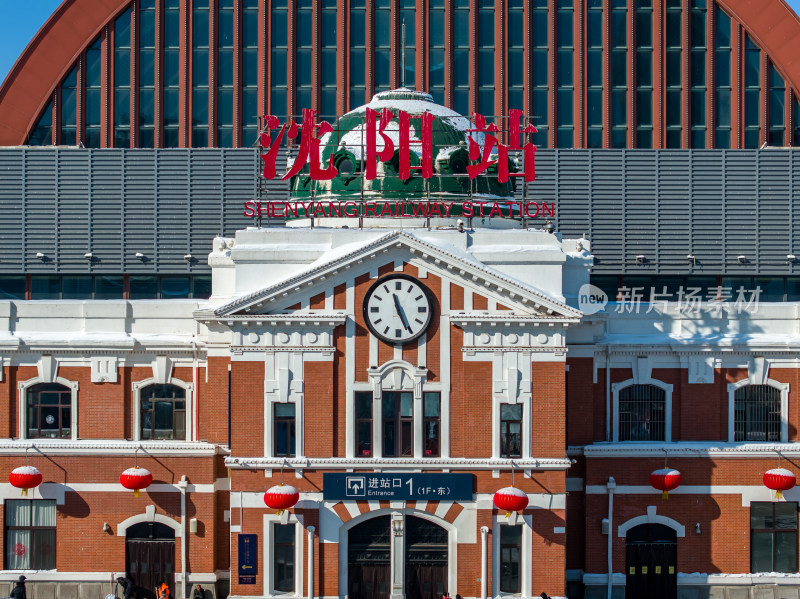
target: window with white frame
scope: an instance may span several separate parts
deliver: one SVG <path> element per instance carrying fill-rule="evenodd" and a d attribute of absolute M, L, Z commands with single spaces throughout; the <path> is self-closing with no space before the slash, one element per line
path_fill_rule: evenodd
<path fill-rule="evenodd" d="M 499 527 L 500 534 L 499 549 L 500 553 L 499 568 L 499 589 L 502 594 L 520 594 L 521 588 L 520 567 L 522 548 L 522 525 L 503 525 Z"/>
<path fill-rule="evenodd" d="M 293 593 L 295 589 L 296 527 L 294 523 L 286 524 L 273 523 L 272 552 L 273 590 L 279 593 Z"/>
<path fill-rule="evenodd" d="M 767 385 L 747 385 L 734 390 L 734 441 L 780 441 L 782 425 L 782 395 L 780 389 Z"/>
<path fill-rule="evenodd" d="M 500 404 L 500 457 L 505 458 L 522 458 L 522 436 L 523 404 Z"/>
<path fill-rule="evenodd" d="M 167 440 L 188 441 L 194 438 L 195 432 L 192 425 L 194 411 L 194 385 L 175 378 L 169 378 L 164 381 L 151 378 L 133 382 L 132 387 L 134 399 L 134 407 L 133 428 L 135 440 Z"/>
<path fill-rule="evenodd" d="M 296 404 L 292 403 L 274 403 L 273 408 L 274 412 L 273 417 L 273 430 L 274 456 L 279 457 L 295 457 L 296 453 Z"/>
<path fill-rule="evenodd" d="M 50 570 L 56 568 L 56 500 L 25 500 L 6 500 L 4 504 L 5 512 L 5 570 Z"/>
<path fill-rule="evenodd" d="M 140 440 L 186 440 L 186 389 L 170 384 L 152 384 L 140 389 Z"/>
<path fill-rule="evenodd" d="M 382 436 L 381 448 L 383 457 L 409 457 L 415 454 L 415 436 L 421 434 L 422 457 L 441 457 L 441 394 L 437 392 L 424 392 L 422 398 L 421 422 L 415 420 L 415 402 L 413 393 L 409 391 L 385 391 L 381 394 L 379 431 Z M 355 392 L 354 397 L 355 421 L 355 457 L 369 457 L 373 455 L 373 392 Z"/>
<path fill-rule="evenodd" d="M 618 441 L 664 441 L 666 425 L 666 393 L 664 389 L 651 384 L 635 384 L 618 389 Z"/>
<path fill-rule="evenodd" d="M 39 383 L 27 388 L 26 393 L 26 438 L 32 439 L 41 438 L 55 438 L 68 439 L 72 437 L 72 389 L 59 383 Z"/>

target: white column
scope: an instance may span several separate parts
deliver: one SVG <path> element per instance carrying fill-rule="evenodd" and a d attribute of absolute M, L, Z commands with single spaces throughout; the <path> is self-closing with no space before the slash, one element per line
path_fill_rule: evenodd
<path fill-rule="evenodd" d="M 481 534 L 481 599 L 487 599 L 488 567 L 488 534 L 489 530 L 487 526 L 482 526 L 480 530 Z"/>
<path fill-rule="evenodd" d="M 308 526 L 307 530 L 308 550 L 308 592 L 307 599 L 314 599 L 314 576 L 315 572 L 314 551 L 314 540 L 315 526 Z"/>
<path fill-rule="evenodd" d="M 391 582 L 392 586 L 391 593 L 391 599 L 404 599 L 404 583 L 405 565 L 404 542 L 404 515 L 401 513 L 393 513 L 391 519 Z"/>

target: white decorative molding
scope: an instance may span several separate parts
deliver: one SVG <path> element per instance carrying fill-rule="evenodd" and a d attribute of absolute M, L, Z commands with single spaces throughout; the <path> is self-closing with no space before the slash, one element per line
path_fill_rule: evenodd
<path fill-rule="evenodd" d="M 147 522 L 157 522 L 165 525 L 171 528 L 175 531 L 175 538 L 182 538 L 182 531 L 180 522 L 161 514 L 156 514 L 154 505 L 148 505 L 145 509 L 145 513 L 132 516 L 118 523 L 116 529 L 117 536 L 126 536 L 127 529 L 135 524 Z"/>
<path fill-rule="evenodd" d="M 52 383 L 56 381 L 58 369 L 58 361 L 53 355 L 42 355 L 37 363 L 37 369 L 39 382 L 48 383 Z"/>
<path fill-rule="evenodd" d="M 116 383 L 118 380 L 118 359 L 115 355 L 111 357 L 91 357 L 91 382 L 96 383 Z"/>
<path fill-rule="evenodd" d="M 657 506 L 650 506 L 646 508 L 647 514 L 629 519 L 618 527 L 618 537 L 626 537 L 628 531 L 633 528 L 642 524 L 660 524 L 669 527 L 676 531 L 676 536 L 680 538 L 685 537 L 685 527 L 675 520 L 667 517 L 656 514 Z"/>
<path fill-rule="evenodd" d="M 714 382 L 715 357 L 704 354 L 690 354 L 686 356 L 686 366 L 688 373 L 688 380 L 689 384 L 710 384 Z"/>
<path fill-rule="evenodd" d="M 490 470 L 532 469 L 539 470 L 567 470 L 571 465 L 571 460 L 564 458 L 539 458 L 533 457 L 528 459 L 462 458 L 311 458 L 275 458 L 255 456 L 251 457 L 226 457 L 225 463 L 228 468 L 237 469 L 274 469 L 283 466 L 297 470 L 304 469 L 381 469 L 399 469 L 420 468 L 436 470 L 445 468 L 455 470 L 471 469 Z"/>
<path fill-rule="evenodd" d="M 32 453 L 37 451 L 49 455 L 53 454 L 64 455 L 118 455 L 133 456 L 137 451 L 148 455 L 159 456 L 221 455 L 228 452 L 216 444 L 201 442 L 165 441 L 127 441 L 91 440 L 19 439 L 15 440 L 7 439 L 0 439 L 0 455 L 20 455 L 28 448 Z"/>
<path fill-rule="evenodd" d="M 748 362 L 748 380 L 751 385 L 763 385 L 767 384 L 770 364 L 763 356 L 752 356 Z"/>
<path fill-rule="evenodd" d="M 732 443 L 735 441 L 735 394 L 738 389 L 751 385 L 765 385 L 779 390 L 781 395 L 781 423 L 780 442 L 785 444 L 788 440 L 788 409 L 790 384 L 780 382 L 767 378 L 768 365 L 764 359 L 756 357 L 751 362 L 753 369 L 748 369 L 749 374 L 748 378 L 727 385 L 728 397 L 728 441 Z M 763 382 L 753 382 L 754 380 Z"/>
<path fill-rule="evenodd" d="M 423 386 L 427 376 L 427 368 L 418 368 L 406 361 L 396 359 L 387 362 L 380 366 L 368 369 L 367 373 L 373 389 L 373 394 L 376 401 L 380 400 L 383 391 L 413 391 L 415 399 L 421 399 Z"/>
<path fill-rule="evenodd" d="M 154 382 L 160 384 L 168 384 L 171 376 L 173 365 L 172 361 L 168 356 L 160 355 L 155 357 L 152 365 Z"/>
<path fill-rule="evenodd" d="M 670 457 L 693 458 L 752 458 L 757 457 L 774 459 L 780 453 L 783 457 L 800 458 L 800 443 L 760 443 L 744 442 L 730 443 L 723 441 L 715 442 L 634 442 L 596 443 L 579 448 L 571 447 L 567 453 L 571 456 L 583 455 L 588 458 L 623 457 L 637 458 Z"/>
<path fill-rule="evenodd" d="M 673 385 L 651 378 L 649 361 L 642 363 L 637 360 L 633 364 L 635 377 L 624 381 L 611 384 L 613 413 L 612 426 L 612 438 L 614 442 L 619 442 L 619 392 L 624 388 L 635 385 L 652 385 L 662 389 L 665 393 L 665 405 L 664 442 L 671 442 L 672 413 L 672 403 Z"/>

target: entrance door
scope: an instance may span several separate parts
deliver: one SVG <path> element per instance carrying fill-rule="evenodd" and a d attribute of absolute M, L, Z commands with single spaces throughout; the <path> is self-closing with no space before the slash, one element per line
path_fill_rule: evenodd
<path fill-rule="evenodd" d="M 348 532 L 348 591 L 350 599 L 388 599 L 391 593 L 390 570 L 390 557 L 391 552 L 390 543 L 390 515 L 372 518 L 355 526 Z"/>
<path fill-rule="evenodd" d="M 155 588 L 165 581 L 169 585 L 172 596 L 176 596 L 174 575 L 175 569 L 175 538 L 173 529 L 163 524 L 154 522 L 138 523 L 128 528 L 126 536 L 126 564 L 127 576 L 137 585 L 133 595 L 138 599 L 156 599 Z"/>
<path fill-rule="evenodd" d="M 448 570 L 448 534 L 445 529 L 428 520 L 418 517 L 406 516 L 405 521 L 405 545 L 406 549 L 405 570 L 405 599 L 440 599 L 447 590 Z"/>
<path fill-rule="evenodd" d="M 626 599 L 677 599 L 677 543 L 675 530 L 660 524 L 643 524 L 628 530 L 626 541 Z"/>

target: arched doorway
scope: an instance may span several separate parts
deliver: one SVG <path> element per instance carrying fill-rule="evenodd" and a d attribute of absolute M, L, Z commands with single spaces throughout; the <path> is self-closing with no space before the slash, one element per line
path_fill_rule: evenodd
<path fill-rule="evenodd" d="M 448 532 L 440 526 L 426 519 L 408 516 L 405 523 L 405 595 L 406 599 L 440 599 L 447 589 L 448 566 Z"/>
<path fill-rule="evenodd" d="M 127 576 L 136 584 L 135 595 L 138 599 L 155 599 L 155 589 L 161 582 L 165 582 L 169 585 L 171 592 L 175 597 L 175 531 L 167 525 L 156 522 L 144 522 L 130 526 L 126 532 L 126 568 Z"/>
<path fill-rule="evenodd" d="M 388 599 L 391 592 L 390 572 L 391 558 L 390 535 L 390 516 L 386 515 L 369 519 L 353 527 L 348 534 L 348 590 L 350 599 Z"/>
<path fill-rule="evenodd" d="M 677 595 L 677 543 L 675 530 L 662 524 L 650 523 L 636 526 L 627 531 L 626 540 L 626 599 L 675 599 Z"/>
<path fill-rule="evenodd" d="M 350 599 L 389 599 L 393 591 L 392 580 L 397 584 L 402 581 L 405 599 L 439 599 L 448 590 L 449 536 L 447 529 L 425 518 L 396 513 L 373 517 L 350 528 L 347 534 L 347 592 Z"/>

